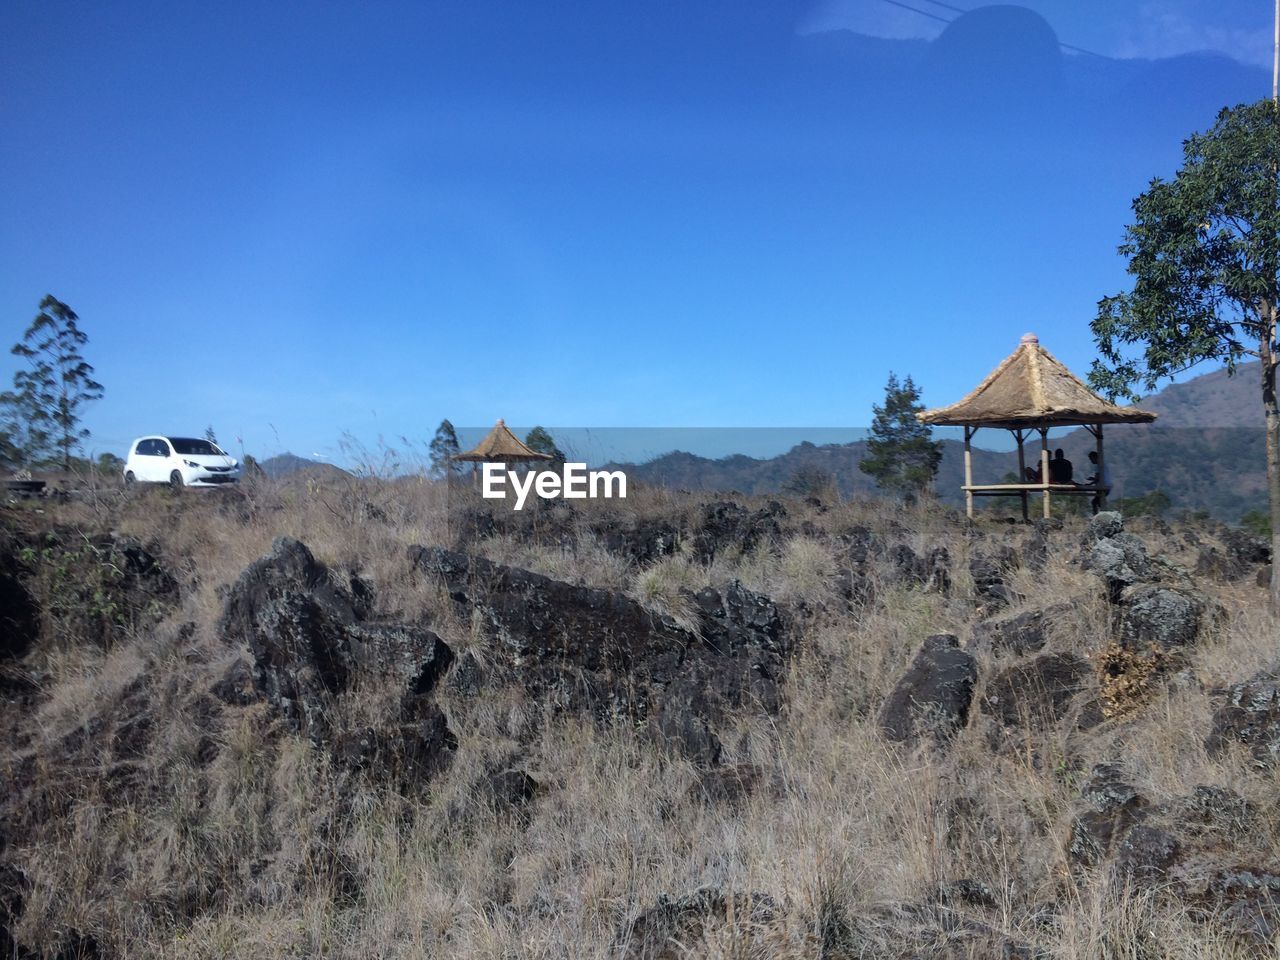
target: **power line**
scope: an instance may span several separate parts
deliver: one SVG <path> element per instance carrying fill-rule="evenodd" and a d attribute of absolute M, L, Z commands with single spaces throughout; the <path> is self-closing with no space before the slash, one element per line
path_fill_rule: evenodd
<path fill-rule="evenodd" d="M 949 24 L 954 22 L 954 20 L 909 5 L 898 0 L 881 0 L 886 3 L 943 23 Z M 1115 59 L 1109 56 L 1058 40 L 1059 48 L 1073 52 L 1108 60 Z M 969 10 L 938 0 L 920 0 L 924 2 L 960 14 L 970 13 Z"/>

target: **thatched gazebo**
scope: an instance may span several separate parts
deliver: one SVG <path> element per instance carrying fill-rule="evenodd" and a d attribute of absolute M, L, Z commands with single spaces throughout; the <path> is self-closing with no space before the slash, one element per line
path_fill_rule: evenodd
<path fill-rule="evenodd" d="M 1103 476 L 1103 425 L 1114 423 L 1150 423 L 1156 415 L 1131 407 L 1119 407 L 1098 396 L 1039 344 L 1035 334 L 1026 334 L 1016 350 L 991 372 L 971 393 L 955 404 L 917 414 L 920 421 L 933 426 L 963 426 L 966 506 L 968 516 L 973 517 L 974 496 L 1020 496 L 1024 520 L 1028 514 L 1028 494 L 1042 492 L 1044 517 L 1050 516 L 1050 494 L 1090 494 L 1104 501 L 1109 489 L 1100 484 L 1050 483 L 1048 431 L 1055 427 L 1082 426 L 1096 438 L 1097 476 Z M 1018 483 L 973 484 L 971 439 L 983 427 L 1009 430 L 1017 441 L 1018 463 Z M 1028 482 L 1023 442 L 1035 431 L 1041 438 L 1039 482 Z"/>
<path fill-rule="evenodd" d="M 489 433 L 471 450 L 455 455 L 452 460 L 472 463 L 497 462 L 508 464 L 553 460 L 553 456 L 534 451 L 521 441 L 506 427 L 503 419 L 498 419 Z"/>

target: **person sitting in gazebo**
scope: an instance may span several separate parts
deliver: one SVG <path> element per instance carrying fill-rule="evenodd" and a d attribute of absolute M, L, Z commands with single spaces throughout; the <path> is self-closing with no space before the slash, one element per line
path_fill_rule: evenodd
<path fill-rule="evenodd" d="M 1073 482 L 1073 463 L 1066 458 L 1063 448 L 1057 448 L 1054 453 L 1054 457 L 1048 461 L 1049 471 L 1049 482 L 1055 484 L 1068 484 Z M 1030 482 L 1037 483 L 1041 482 L 1040 471 L 1039 467 L 1032 468 L 1028 467 L 1024 473 Z"/>

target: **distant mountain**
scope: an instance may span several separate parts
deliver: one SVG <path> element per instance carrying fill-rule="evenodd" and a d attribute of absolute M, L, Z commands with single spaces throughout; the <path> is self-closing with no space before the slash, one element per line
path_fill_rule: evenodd
<path fill-rule="evenodd" d="M 1140 402 L 1139 406 L 1158 415 L 1157 424 L 1163 428 L 1263 428 L 1264 420 L 1260 395 L 1260 362 L 1240 364 L 1231 376 L 1225 368 L 1200 376 L 1186 382 L 1169 386 Z"/>
<path fill-rule="evenodd" d="M 1168 493 L 1175 509 L 1203 509 L 1226 521 L 1237 521 L 1244 512 L 1266 505 L 1264 441 L 1257 363 L 1239 366 L 1232 378 L 1222 369 L 1164 389 L 1139 404 L 1160 416 L 1153 425 L 1117 425 L 1105 429 L 1106 457 L 1113 484 L 1113 497 L 1138 497 L 1158 489 Z M 832 476 L 843 496 L 875 494 L 875 483 L 857 467 L 866 452 L 865 440 L 853 443 L 818 445 L 803 442 L 777 457 L 761 459 L 738 455 L 713 460 L 677 450 L 641 464 L 624 464 L 629 475 L 641 482 L 678 489 L 732 491 L 748 494 L 776 493 L 800 472 L 819 470 Z M 936 487 L 940 499 L 957 505 L 963 502 L 963 445 L 956 440 L 945 440 Z M 1016 453 L 974 448 L 974 477 L 979 482 L 997 482 L 1017 469 Z M 1075 465 L 1076 479 L 1083 480 L 1091 473 L 1087 455 L 1096 441 L 1082 428 L 1050 439 L 1051 448 L 1062 448 Z M 1032 465 L 1038 457 L 1038 444 L 1027 444 L 1027 462 Z M 1016 500 L 989 500 L 986 506 L 1007 505 L 1012 512 Z"/>
<path fill-rule="evenodd" d="M 261 469 L 270 479 L 283 479 L 303 475 L 312 475 L 320 477 L 349 476 L 348 471 L 328 463 L 316 461 L 289 453 L 282 453 L 259 462 Z"/>

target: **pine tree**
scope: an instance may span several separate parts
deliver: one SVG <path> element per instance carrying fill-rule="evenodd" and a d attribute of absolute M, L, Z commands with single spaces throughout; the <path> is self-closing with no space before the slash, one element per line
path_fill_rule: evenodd
<path fill-rule="evenodd" d="M 449 419 L 443 419 L 440 424 L 429 447 L 432 475 L 438 478 L 446 477 L 458 470 L 452 458 L 461 452 L 455 429 Z"/>
<path fill-rule="evenodd" d="M 39 312 L 24 334 L 23 339 L 11 349 L 13 354 L 26 360 L 28 368 L 14 373 L 14 389 L 0 396 L 10 428 L 11 442 L 19 448 L 26 463 L 60 462 L 64 470 L 70 470 L 72 453 L 90 433 L 81 426 L 82 408 L 103 395 L 103 387 L 93 379 L 94 369 L 79 352 L 89 339 L 78 326 L 79 317 L 67 305 L 48 295 L 40 303 Z"/>
<path fill-rule="evenodd" d="M 556 463 L 565 463 L 566 455 L 559 449 L 550 433 L 541 426 L 536 426 L 530 430 L 525 439 L 525 444 L 533 451 L 549 455 Z"/>
<path fill-rule="evenodd" d="M 937 473 L 942 456 L 942 444 L 932 440 L 930 428 L 918 420 L 916 414 L 925 408 L 920 402 L 920 392 L 909 376 L 901 385 L 895 374 L 890 373 L 886 387 L 884 406 L 873 405 L 874 415 L 870 438 L 867 442 L 867 455 L 859 464 L 861 470 L 875 479 L 881 489 L 901 496 L 914 496 L 928 489 Z"/>

